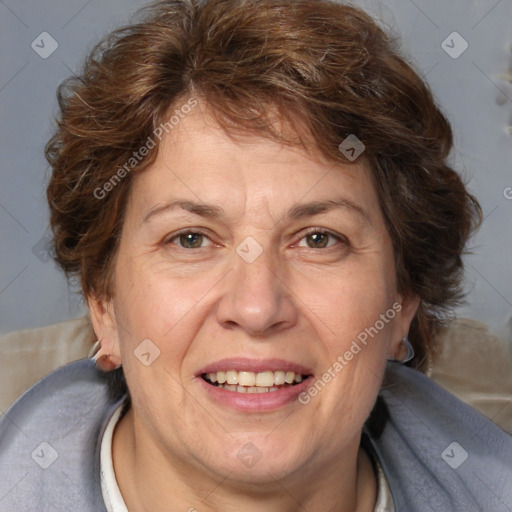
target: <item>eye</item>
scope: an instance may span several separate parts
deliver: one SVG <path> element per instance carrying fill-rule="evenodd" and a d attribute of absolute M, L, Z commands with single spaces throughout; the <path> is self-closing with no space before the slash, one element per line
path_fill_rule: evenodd
<path fill-rule="evenodd" d="M 205 247 L 211 245 L 211 242 L 207 236 L 201 233 L 197 232 L 187 231 L 189 232 L 183 232 L 169 239 L 167 243 L 172 243 L 182 248 L 187 249 L 197 249 Z"/>
<path fill-rule="evenodd" d="M 299 242 L 296 246 L 302 247 L 306 247 L 315 249 L 319 249 L 328 248 L 334 245 L 342 240 L 342 237 L 326 231 L 315 230 L 305 235 Z"/>

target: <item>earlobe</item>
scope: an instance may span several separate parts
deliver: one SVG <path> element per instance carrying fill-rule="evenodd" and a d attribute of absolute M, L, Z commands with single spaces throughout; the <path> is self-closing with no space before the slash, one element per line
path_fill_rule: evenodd
<path fill-rule="evenodd" d="M 401 344 L 397 352 L 398 352 L 398 356 L 392 356 L 388 357 L 388 361 L 393 361 L 398 362 L 403 364 L 409 362 L 414 358 L 415 354 L 414 349 L 411 343 L 407 337 L 404 337 L 401 342 Z"/>
<path fill-rule="evenodd" d="M 103 348 L 101 344 L 103 340 L 99 339 L 101 340 L 96 341 L 89 355 L 90 359 L 92 359 L 96 366 L 101 370 L 105 372 L 109 372 L 115 370 L 121 366 L 120 359 L 114 356 L 114 357 Z"/>
<path fill-rule="evenodd" d="M 110 371 L 121 366 L 121 360 L 119 348 L 119 341 L 117 325 L 112 301 L 107 301 L 94 297 L 89 297 L 87 300 L 90 312 L 92 324 L 98 340 L 95 345 L 94 354 L 91 355 L 99 368 L 104 371 Z"/>
<path fill-rule="evenodd" d="M 409 332 L 410 325 L 418 309 L 420 302 L 419 296 L 409 296 L 411 297 L 401 298 L 396 302 L 400 305 L 400 309 L 394 320 L 394 322 L 388 359 L 404 362 L 409 361 L 414 357 L 414 351 L 407 337 Z"/>

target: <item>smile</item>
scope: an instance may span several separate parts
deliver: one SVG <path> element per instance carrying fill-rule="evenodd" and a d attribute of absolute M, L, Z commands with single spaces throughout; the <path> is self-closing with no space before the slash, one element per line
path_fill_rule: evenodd
<path fill-rule="evenodd" d="M 202 378 L 209 384 L 218 388 L 238 393 L 262 393 L 273 392 L 299 384 L 309 376 L 285 370 L 271 371 L 271 370 L 259 372 L 245 371 L 227 370 L 201 374 Z"/>
<path fill-rule="evenodd" d="M 252 412 L 256 413 L 273 411 L 297 402 L 298 396 L 309 387 L 314 378 L 312 367 L 307 367 L 297 362 L 275 358 L 260 359 L 241 357 L 231 357 L 212 362 L 200 369 L 195 375 L 196 381 L 213 403 L 225 407 L 246 413 Z"/>

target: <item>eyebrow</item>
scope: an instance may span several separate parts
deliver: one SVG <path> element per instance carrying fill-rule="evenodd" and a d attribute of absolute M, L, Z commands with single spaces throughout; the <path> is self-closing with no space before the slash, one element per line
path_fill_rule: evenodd
<path fill-rule="evenodd" d="M 371 218 L 366 209 L 350 200 L 343 198 L 338 198 L 338 199 L 322 201 L 314 201 L 307 203 L 297 205 L 291 208 L 287 215 L 289 217 L 295 219 L 312 216 L 335 209 L 340 208 L 346 209 L 352 213 L 354 213 L 363 220 L 366 224 L 372 224 Z"/>
<path fill-rule="evenodd" d="M 148 222 L 153 217 L 159 214 L 177 209 L 182 209 L 199 216 L 214 218 L 220 218 L 223 214 L 222 208 L 216 206 L 185 200 L 177 200 L 166 204 L 154 207 L 144 216 L 143 223 Z"/>
<path fill-rule="evenodd" d="M 366 209 L 350 200 L 343 198 L 323 201 L 314 201 L 293 206 L 285 215 L 284 218 L 298 219 L 317 215 L 334 209 L 341 208 L 345 209 L 358 216 L 366 224 L 372 224 L 371 219 Z M 153 208 L 144 216 L 143 223 L 147 222 L 153 217 L 163 213 L 177 209 L 181 209 L 202 217 L 216 219 L 222 218 L 225 214 L 223 209 L 217 206 L 186 200 L 177 200 Z"/>

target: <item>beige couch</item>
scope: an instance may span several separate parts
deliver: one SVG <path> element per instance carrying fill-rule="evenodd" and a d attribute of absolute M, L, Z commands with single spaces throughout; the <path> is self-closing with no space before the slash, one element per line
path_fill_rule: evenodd
<path fill-rule="evenodd" d="M 36 382 L 51 371 L 69 362 L 86 357 L 95 341 L 95 336 L 88 317 L 80 318 L 44 327 L 13 332 L 0 337 L 0 410 L 4 411 L 15 399 Z"/>
<path fill-rule="evenodd" d="M 469 319 L 458 319 L 440 334 L 440 349 L 434 355 L 429 375 L 434 380 L 464 401 L 476 408 L 506 431 L 512 433 L 512 357 L 504 342 L 490 333 L 485 325 Z M 0 410 L 4 411 L 23 392 L 45 375 L 61 365 L 87 356 L 95 340 L 95 336 L 88 318 L 85 317 L 45 327 L 11 333 L 0 337 Z"/>

